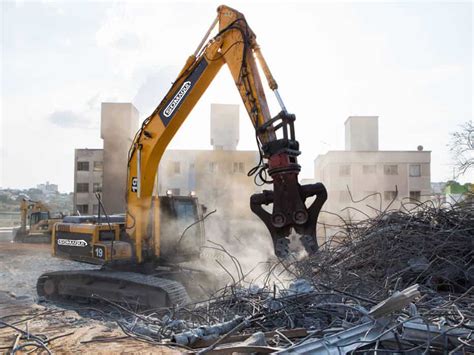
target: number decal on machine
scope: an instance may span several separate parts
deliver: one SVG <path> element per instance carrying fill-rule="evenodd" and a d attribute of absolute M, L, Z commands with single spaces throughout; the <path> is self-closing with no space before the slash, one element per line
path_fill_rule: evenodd
<path fill-rule="evenodd" d="M 138 190 L 138 178 L 133 176 L 132 181 L 131 191 L 136 193 Z"/>
<path fill-rule="evenodd" d="M 94 246 L 94 257 L 101 259 L 105 259 L 106 257 L 105 248 L 102 246 Z"/>

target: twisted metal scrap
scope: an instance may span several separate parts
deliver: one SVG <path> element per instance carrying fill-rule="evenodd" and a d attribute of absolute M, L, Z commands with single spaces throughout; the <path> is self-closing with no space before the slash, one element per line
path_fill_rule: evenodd
<path fill-rule="evenodd" d="M 109 302 L 109 309 L 93 310 L 103 319 L 114 319 L 129 337 L 156 344 L 170 344 L 171 338 L 180 346 L 189 349 L 199 340 L 216 341 L 209 349 L 231 334 L 250 335 L 259 332 L 275 332 L 275 336 L 268 340 L 270 346 L 290 349 L 306 339 L 289 339 L 280 331 L 288 329 L 305 328 L 308 333 L 307 338 L 323 338 L 363 324 L 372 319 L 371 307 L 410 285 L 418 283 L 423 296 L 408 308 L 394 311 L 382 333 L 369 343 L 363 343 L 355 352 L 372 352 L 383 349 L 387 352 L 426 352 L 444 350 L 473 352 L 474 310 L 473 263 L 474 243 L 474 208 L 467 204 L 444 208 L 426 204 L 415 204 L 415 208 L 380 212 L 378 216 L 361 222 L 344 224 L 345 238 L 338 237 L 329 242 L 329 248 L 323 248 L 315 255 L 287 264 L 280 262 L 267 265 L 267 272 L 249 281 L 249 273 L 244 273 L 239 261 L 220 245 L 213 242 L 213 248 L 226 254 L 232 261 L 235 271 L 225 269 L 232 282 L 209 297 L 206 301 L 175 308 L 163 308 L 144 311 L 133 305 L 121 306 Z M 283 272 L 293 280 L 288 285 L 280 279 Z M 387 345 L 383 340 L 385 336 L 391 336 L 393 341 Z"/>
<path fill-rule="evenodd" d="M 431 291 L 445 293 L 464 293 L 474 284 L 474 207 L 467 205 L 456 205 L 448 209 L 425 204 L 418 204 L 412 209 L 385 212 L 374 218 L 342 226 L 346 237 L 337 237 L 327 243 L 331 244 L 312 257 L 292 264 L 299 276 L 318 280 L 330 286 L 338 287 L 377 300 L 385 299 L 392 290 L 400 289 L 416 283 L 423 285 Z"/>

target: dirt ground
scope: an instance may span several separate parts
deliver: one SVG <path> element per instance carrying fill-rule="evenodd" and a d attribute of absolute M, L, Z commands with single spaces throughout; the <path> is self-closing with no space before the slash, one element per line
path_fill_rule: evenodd
<path fill-rule="evenodd" d="M 11 243 L 3 232 L 0 236 L 0 354 L 10 352 L 19 331 L 6 326 L 4 322 L 35 335 L 44 335 L 53 340 L 48 343 L 48 348 L 54 353 L 89 353 L 100 354 L 123 353 L 179 353 L 167 347 L 158 347 L 126 337 L 118 325 L 114 322 L 102 321 L 82 317 L 75 311 L 63 306 L 42 302 L 38 303 L 35 286 L 37 278 L 43 273 L 49 271 L 82 269 L 94 267 L 75 262 L 52 258 L 49 245 Z M 26 343 L 26 339 L 21 339 L 20 344 Z M 25 350 L 35 349 L 31 347 Z"/>

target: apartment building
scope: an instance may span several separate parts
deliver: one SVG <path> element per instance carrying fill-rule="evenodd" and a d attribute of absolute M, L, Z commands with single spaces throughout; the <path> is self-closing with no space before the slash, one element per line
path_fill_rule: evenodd
<path fill-rule="evenodd" d="M 169 193 L 179 195 L 197 194 L 200 202 L 207 206 L 209 211 L 217 209 L 216 217 L 206 223 L 210 230 L 229 236 L 233 233 L 242 233 L 246 226 L 254 232 L 261 224 L 249 209 L 249 197 L 254 193 L 261 190 L 254 182 L 253 177 L 248 177 L 247 172 L 258 163 L 259 156 L 257 151 L 247 151 L 237 150 L 239 139 L 239 105 L 211 104 L 211 129 L 210 142 L 213 149 L 205 150 L 177 150 L 169 149 L 165 151 L 160 163 L 155 193 L 162 195 Z M 262 229 L 261 233 L 268 233 Z"/>
<path fill-rule="evenodd" d="M 387 208 L 398 208 L 403 203 L 414 201 L 425 201 L 431 194 L 430 167 L 431 152 L 423 150 L 421 146 L 412 151 L 387 151 L 379 150 L 378 123 L 378 116 L 350 116 L 345 123 L 345 151 L 330 151 L 316 158 L 314 167 L 315 179 L 324 183 L 328 191 L 328 199 L 323 209 L 330 212 L 335 213 L 346 219 L 356 220 L 374 215 L 376 211 Z M 336 216 L 323 213 L 322 217 L 325 221 L 338 219 Z"/>
<path fill-rule="evenodd" d="M 98 202 L 95 193 L 102 191 L 103 171 L 103 149 L 75 149 L 74 168 L 74 190 L 73 199 L 74 213 L 79 213 L 84 215 L 91 214 L 96 214 L 98 211 Z"/>

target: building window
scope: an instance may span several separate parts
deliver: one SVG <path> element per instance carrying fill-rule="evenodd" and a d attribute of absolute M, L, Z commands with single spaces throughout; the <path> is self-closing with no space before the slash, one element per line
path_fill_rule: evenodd
<path fill-rule="evenodd" d="M 215 162 L 209 162 L 209 167 L 208 165 L 209 171 L 210 172 L 216 172 L 217 170 L 217 163 Z"/>
<path fill-rule="evenodd" d="M 409 168 L 409 176 L 412 177 L 420 177 L 421 175 L 421 165 L 419 164 L 415 164 L 417 165 L 410 165 Z"/>
<path fill-rule="evenodd" d="M 102 190 L 102 188 L 101 183 L 93 183 L 93 190 L 94 194 L 96 192 L 101 192 Z"/>
<path fill-rule="evenodd" d="M 243 162 L 234 162 L 233 165 L 233 172 L 236 173 L 243 173 L 245 168 Z"/>
<path fill-rule="evenodd" d="M 76 186 L 76 192 L 79 193 L 85 193 L 89 192 L 89 184 L 87 183 L 77 183 Z"/>
<path fill-rule="evenodd" d="M 78 213 L 83 214 L 87 214 L 89 213 L 89 209 L 87 204 L 78 204 L 77 206 L 76 204 L 76 209 Z"/>
<path fill-rule="evenodd" d="M 363 174 L 375 174 L 376 172 L 376 165 L 363 165 Z"/>
<path fill-rule="evenodd" d="M 421 192 L 419 191 L 410 191 L 410 200 L 416 201 L 420 201 L 421 197 Z"/>
<path fill-rule="evenodd" d="M 93 166 L 93 171 L 98 172 L 104 171 L 103 170 L 103 162 L 101 161 L 94 161 Z"/>
<path fill-rule="evenodd" d="M 387 175 L 398 175 L 398 165 L 384 165 L 384 174 Z"/>
<path fill-rule="evenodd" d="M 89 162 L 87 161 L 78 161 L 77 164 L 77 171 L 89 171 Z"/>
<path fill-rule="evenodd" d="M 180 174 L 181 172 L 180 166 L 181 168 L 181 166 L 179 161 L 173 161 L 172 163 L 171 161 L 172 172 L 175 174 Z"/>
<path fill-rule="evenodd" d="M 397 196 L 397 192 L 395 191 L 385 191 L 384 194 L 384 200 L 387 201 L 391 201 L 395 200 Z"/>
<path fill-rule="evenodd" d="M 98 204 L 94 204 L 93 207 L 93 214 L 98 214 L 99 212 L 99 206 Z"/>
<path fill-rule="evenodd" d="M 349 165 L 341 165 L 339 168 L 339 175 L 342 176 L 350 176 L 351 172 L 351 166 Z"/>

